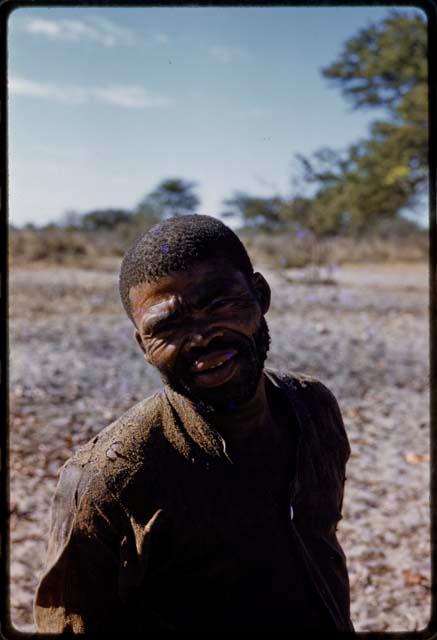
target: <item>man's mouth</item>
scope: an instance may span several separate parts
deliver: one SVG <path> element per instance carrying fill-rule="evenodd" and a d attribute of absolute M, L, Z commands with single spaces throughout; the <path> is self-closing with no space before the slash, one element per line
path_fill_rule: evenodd
<path fill-rule="evenodd" d="M 194 362 L 190 370 L 193 373 L 197 374 L 206 372 L 220 367 L 234 357 L 237 353 L 237 349 L 227 349 L 225 350 L 220 350 L 211 352 L 200 357 Z"/>
<path fill-rule="evenodd" d="M 189 371 L 194 374 L 196 383 L 207 386 L 214 386 L 225 383 L 232 375 L 237 364 L 237 349 L 231 348 L 223 350 L 219 350 L 208 353 L 196 359 Z"/>

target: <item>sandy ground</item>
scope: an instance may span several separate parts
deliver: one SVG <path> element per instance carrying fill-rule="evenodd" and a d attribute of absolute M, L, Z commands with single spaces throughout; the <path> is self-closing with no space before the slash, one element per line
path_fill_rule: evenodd
<path fill-rule="evenodd" d="M 430 618 L 430 599 L 429 428 L 428 277 L 426 265 L 365 266 L 341 268 L 328 275 L 337 284 L 321 285 L 308 282 L 308 272 L 272 272 L 262 269 L 273 289 L 272 307 L 267 316 L 272 338 L 268 364 L 318 376 L 337 395 L 353 451 L 348 466 L 343 515 L 338 534 L 347 556 L 351 584 L 352 618 L 357 631 L 405 631 L 424 628 Z M 132 338 L 132 327 L 122 311 L 117 292 L 116 264 L 92 272 L 76 269 L 14 269 L 10 275 L 10 452 L 11 612 L 13 624 L 21 630 L 33 630 L 32 600 L 45 557 L 50 505 L 60 467 L 73 451 L 133 404 L 161 386 L 158 375 L 146 365 Z"/>

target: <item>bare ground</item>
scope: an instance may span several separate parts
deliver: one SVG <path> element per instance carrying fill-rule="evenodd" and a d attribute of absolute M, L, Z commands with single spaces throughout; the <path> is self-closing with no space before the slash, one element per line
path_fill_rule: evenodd
<path fill-rule="evenodd" d="M 273 289 L 272 307 L 267 316 L 272 338 L 268 364 L 314 375 L 330 387 L 339 400 L 353 452 L 348 464 L 345 501 L 338 535 L 347 555 L 351 586 L 352 618 L 357 631 L 405 631 L 424 628 L 430 617 L 431 596 L 430 592 L 429 427 L 428 278 L 426 265 L 411 265 L 344 267 L 329 275 L 338 284 L 320 285 L 309 282 L 308 273 L 290 271 L 279 273 L 262 269 Z M 50 504 L 60 467 L 71 453 L 135 402 L 147 396 L 161 384 L 158 375 L 146 365 L 132 338 L 132 327 L 123 314 L 117 295 L 117 264 L 93 271 L 70 268 L 13 269 L 10 275 L 10 450 L 11 612 L 13 625 L 22 630 L 33 630 L 32 601 L 45 556 Z"/>

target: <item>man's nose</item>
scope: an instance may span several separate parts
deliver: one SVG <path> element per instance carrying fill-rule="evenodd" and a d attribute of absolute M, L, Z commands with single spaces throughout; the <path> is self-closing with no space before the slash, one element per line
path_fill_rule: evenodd
<path fill-rule="evenodd" d="M 207 347 L 211 340 L 224 335 L 223 331 L 215 329 L 206 329 L 204 330 L 197 328 L 191 331 L 187 336 L 185 344 L 186 351 L 192 348 L 203 348 Z"/>

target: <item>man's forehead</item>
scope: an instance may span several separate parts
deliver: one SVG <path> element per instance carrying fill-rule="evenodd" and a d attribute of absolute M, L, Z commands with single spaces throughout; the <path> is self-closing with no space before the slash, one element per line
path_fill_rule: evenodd
<path fill-rule="evenodd" d="M 207 293 L 223 293 L 236 287 L 247 286 L 246 278 L 242 273 L 230 265 L 223 263 L 203 263 L 185 271 L 172 272 L 154 282 L 141 283 L 130 290 L 130 298 L 133 305 L 147 305 L 157 303 L 164 298 L 170 297 L 174 294 L 188 296 L 201 296 Z"/>

